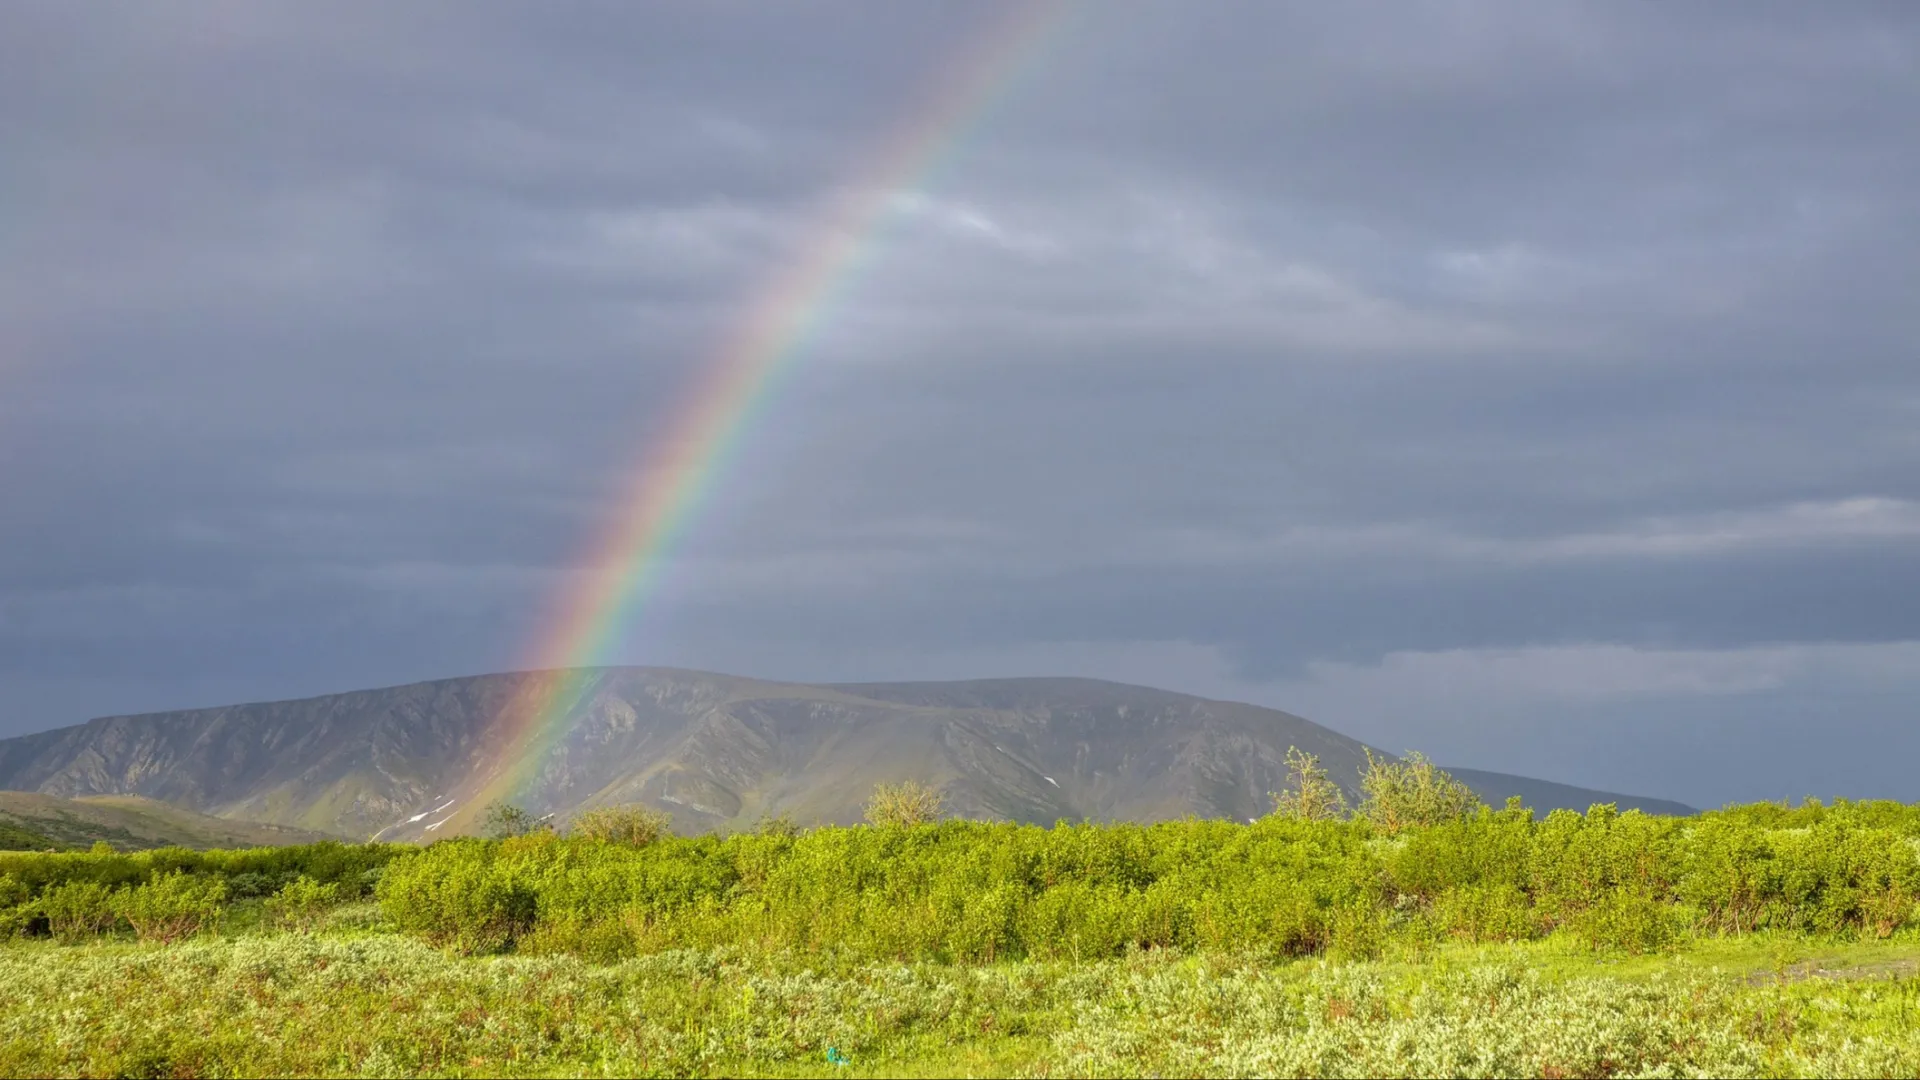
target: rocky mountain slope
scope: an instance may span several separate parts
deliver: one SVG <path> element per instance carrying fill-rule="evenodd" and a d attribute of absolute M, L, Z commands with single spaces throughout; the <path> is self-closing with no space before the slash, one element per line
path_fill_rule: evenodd
<path fill-rule="evenodd" d="M 606 668 L 478 676 L 290 701 L 104 719 L 0 742 L 0 787 L 63 796 L 138 794 L 213 815 L 361 837 L 418 839 L 472 828 L 491 779 L 523 748 L 508 733 L 556 690 L 566 704 L 533 751 L 513 798 L 535 813 L 564 815 L 600 803 L 643 802 L 671 812 L 680 831 L 746 826 L 766 815 L 787 814 L 804 823 L 856 821 L 874 784 L 912 778 L 938 785 L 958 815 L 1043 822 L 1088 819 L 1158 820 L 1190 814 L 1244 820 L 1269 809 L 1268 792 L 1281 788 L 1289 745 L 1319 755 L 1337 780 L 1352 788 L 1363 760 L 1362 744 L 1296 716 L 1264 708 L 1094 680 L 1019 679 L 942 683 L 835 685 L 786 684 L 676 669 Z"/>

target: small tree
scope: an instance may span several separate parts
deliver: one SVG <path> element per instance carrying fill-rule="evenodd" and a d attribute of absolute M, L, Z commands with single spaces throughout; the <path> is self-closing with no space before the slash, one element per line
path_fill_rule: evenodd
<path fill-rule="evenodd" d="M 1375 755 L 1367 749 L 1367 768 L 1360 779 L 1364 798 L 1359 812 L 1391 836 L 1411 827 L 1434 825 L 1468 815 L 1482 805 L 1478 795 L 1468 786 L 1444 771 L 1418 752 L 1409 752 L 1404 760 L 1397 762 Z"/>
<path fill-rule="evenodd" d="M 757 835 L 792 838 L 798 836 L 802 830 L 789 813 L 783 812 L 777 815 L 763 816 L 756 824 L 753 832 Z"/>
<path fill-rule="evenodd" d="M 494 839 L 504 839 L 551 828 L 547 818 L 536 818 L 527 810 L 515 804 L 504 802 L 496 802 L 489 805 L 482 816 L 481 827 L 487 836 Z"/>
<path fill-rule="evenodd" d="M 1343 819 L 1348 815 L 1349 809 L 1344 793 L 1338 785 L 1329 779 L 1325 768 L 1320 765 L 1317 757 L 1290 746 L 1287 755 L 1288 787 L 1280 793 L 1269 793 L 1275 804 L 1274 813 L 1280 817 L 1311 821 Z"/>
<path fill-rule="evenodd" d="M 944 797 L 936 790 L 911 779 L 896 785 L 877 784 L 865 810 L 866 820 L 874 825 L 908 827 L 931 823 L 939 819 L 944 809 Z"/>
<path fill-rule="evenodd" d="M 570 823 L 569 835 L 576 837 L 643 848 L 667 833 L 672 820 L 670 814 L 648 808 L 640 804 L 631 803 L 587 810 L 575 816 Z"/>

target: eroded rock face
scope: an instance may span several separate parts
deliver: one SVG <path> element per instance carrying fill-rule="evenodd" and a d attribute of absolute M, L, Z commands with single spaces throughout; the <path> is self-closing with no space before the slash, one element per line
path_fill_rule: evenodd
<path fill-rule="evenodd" d="M 1314 753 L 1351 795 L 1364 757 L 1361 743 L 1284 712 L 1093 680 L 1041 679 L 830 686 L 776 683 L 676 669 L 606 668 L 479 676 L 289 701 L 95 720 L 82 726 L 0 741 L 0 787 L 66 797 L 134 793 L 215 815 L 361 837 L 420 839 L 472 828 L 501 766 L 517 765 L 513 799 L 537 815 L 564 817 L 588 805 L 638 801 L 672 813 L 678 831 L 746 827 L 767 815 L 788 814 L 800 823 L 855 822 L 875 784 L 915 778 L 944 790 L 950 810 L 963 816 L 1051 823 L 1059 819 L 1160 820 L 1188 815 L 1245 820 L 1271 809 L 1268 793 L 1283 787 L 1288 746 Z M 537 739 L 518 737 L 541 702 L 562 702 Z M 1499 774 L 1473 774 L 1494 802 L 1505 796 Z M 1535 793 L 1558 787 L 1527 780 Z"/>

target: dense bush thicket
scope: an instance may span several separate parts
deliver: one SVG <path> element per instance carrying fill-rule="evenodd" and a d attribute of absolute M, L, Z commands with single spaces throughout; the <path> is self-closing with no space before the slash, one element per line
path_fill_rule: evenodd
<path fill-rule="evenodd" d="M 126 927 L 143 939 L 175 940 L 216 924 L 229 901 L 277 896 L 292 887 L 303 912 L 313 907 L 302 889 L 321 888 L 329 904 L 369 896 L 386 864 L 398 853 L 417 850 L 400 845 L 326 843 L 228 851 L 167 848 L 129 854 L 115 852 L 102 842 L 89 852 L 63 853 L 0 852 L 0 936 L 46 933 L 69 941 Z"/>
<path fill-rule="evenodd" d="M 1685 936 L 1771 932 L 1882 937 L 1920 926 L 1920 808 L 1888 802 L 1741 806 L 1690 818 L 1660 818 L 1600 805 L 1585 813 L 1455 808 L 1435 824 L 1275 814 L 1246 826 L 1222 821 L 1037 826 L 961 821 L 799 829 L 780 821 L 753 833 L 679 838 L 615 815 L 565 837 L 547 828 L 501 839 L 455 838 L 424 847 L 326 845 L 238 852 L 159 851 L 140 854 L 0 855 L 0 931 L 74 938 L 124 928 L 163 940 L 217 923 L 223 902 L 261 896 L 278 926 L 312 926 L 329 905 L 372 893 L 392 928 L 462 952 L 565 952 L 600 958 L 715 946 L 837 955 L 851 960 L 1088 960 L 1156 946 L 1274 958 L 1308 955 L 1373 956 L 1389 943 L 1522 940 L 1558 933 L 1603 949 L 1655 950 Z M 1453 797 L 1443 783 L 1431 789 L 1440 804 Z"/>
<path fill-rule="evenodd" d="M 323 883 L 339 883 L 352 897 L 366 894 L 388 861 L 400 853 L 418 850 L 407 845 L 322 842 L 317 844 L 232 850 L 198 850 L 176 847 L 122 854 L 101 843 L 88 852 L 58 853 L 0 852 L 0 876 L 11 877 L 36 893 L 48 885 L 74 881 L 91 881 L 111 888 L 144 882 L 153 875 L 177 872 L 225 878 L 236 897 L 263 896 L 302 875 Z"/>
<path fill-rule="evenodd" d="M 1513 940 L 1565 932 L 1600 948 L 1655 949 L 1682 935 L 1776 930 L 1802 934 L 1886 936 L 1920 922 L 1920 813 L 1864 803 L 1810 811 L 1735 811 L 1692 819 L 1661 818 L 1599 806 L 1584 815 L 1559 810 L 1538 821 L 1525 809 L 1486 810 L 1391 835 L 1371 821 L 1264 819 L 1248 826 L 1216 821 L 1041 827 L 956 821 L 913 827 L 854 827 L 660 840 L 643 848 L 536 833 L 503 841 L 450 840 L 392 863 L 377 892 L 395 927 L 464 951 L 559 950 L 607 956 L 726 944 L 844 952 L 861 958 L 977 961 L 1106 957 L 1160 945 L 1284 957 L 1316 953 L 1371 956 L 1390 938 Z"/>

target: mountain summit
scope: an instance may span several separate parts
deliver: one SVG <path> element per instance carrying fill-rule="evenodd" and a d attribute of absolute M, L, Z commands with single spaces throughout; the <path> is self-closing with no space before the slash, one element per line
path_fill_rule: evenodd
<path fill-rule="evenodd" d="M 428 838 L 472 828 L 489 782 L 516 751 L 506 734 L 565 680 L 568 705 L 523 771 L 515 799 L 533 813 L 564 816 L 593 805 L 637 801 L 671 812 L 680 831 L 743 827 L 767 815 L 788 814 L 801 823 L 857 821 L 874 784 L 912 778 L 941 787 L 953 812 L 966 816 L 1041 822 L 1088 819 L 1156 820 L 1191 815 L 1245 820 L 1270 810 L 1269 793 L 1283 786 L 1288 746 L 1315 754 L 1350 792 L 1365 758 L 1363 744 L 1297 716 L 1259 707 L 1087 679 L 1036 678 L 928 683 L 798 685 L 676 669 L 624 667 L 483 675 L 289 701 L 98 719 L 83 725 L 0 741 L 0 787 L 62 796 L 141 795 L 219 816 L 385 840 Z M 1690 813 L 1682 804 L 1609 795 L 1493 773 L 1471 773 L 1469 781 L 1491 802 L 1521 791 L 1538 810 L 1606 798 L 1659 813 Z"/>

